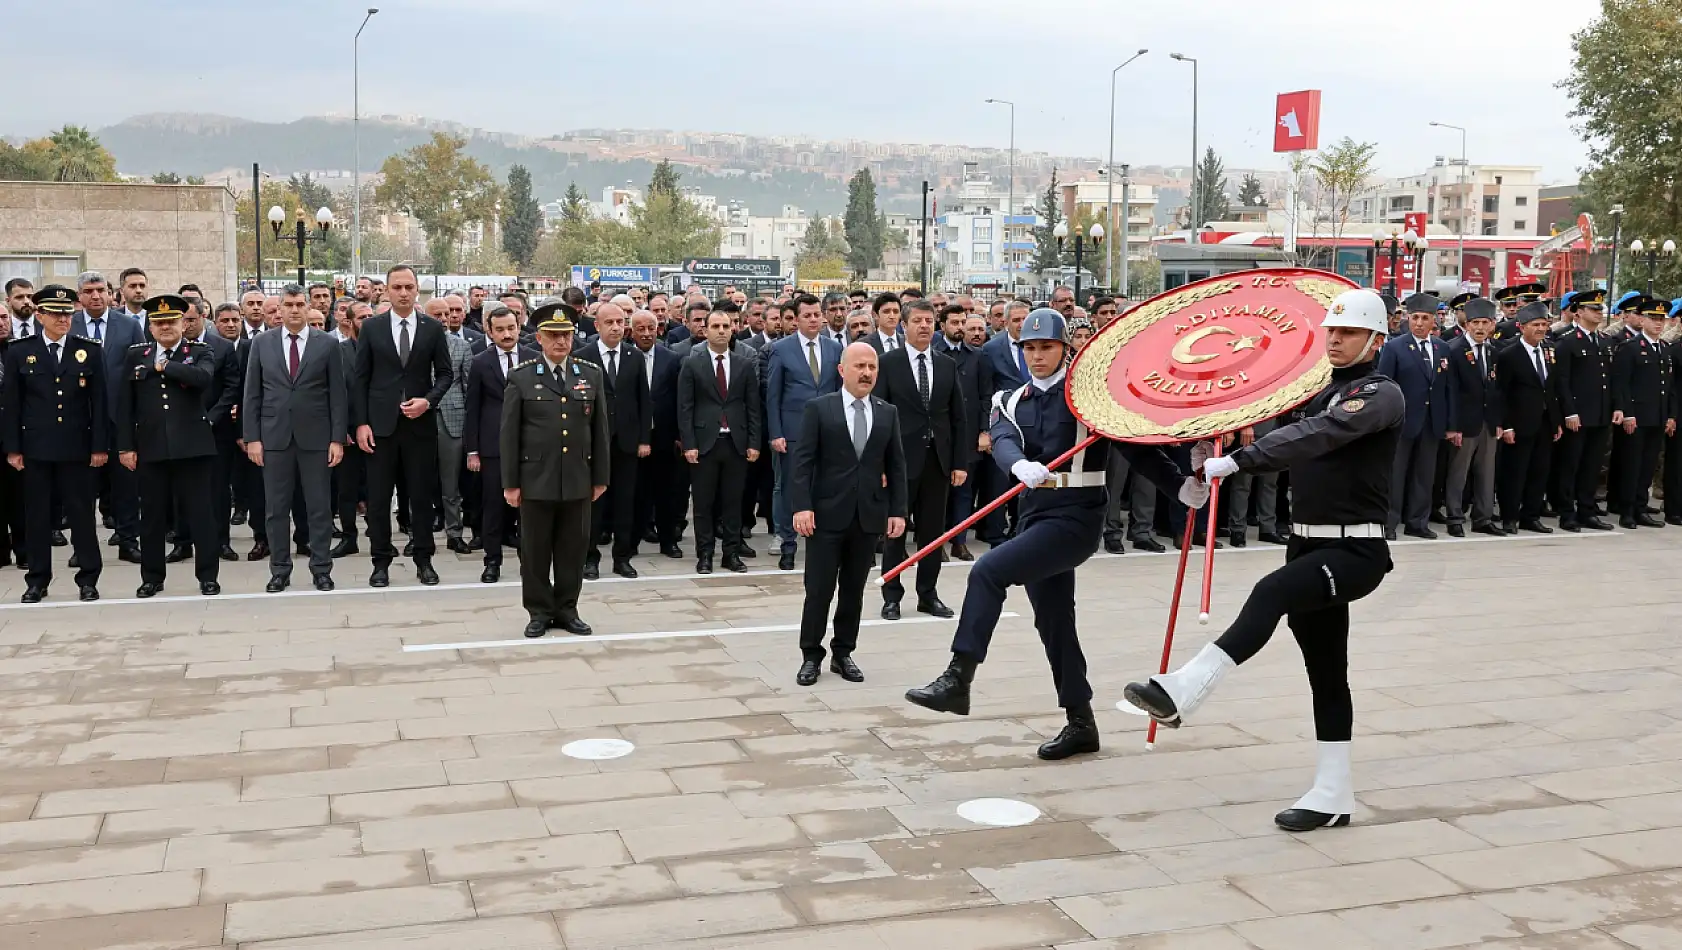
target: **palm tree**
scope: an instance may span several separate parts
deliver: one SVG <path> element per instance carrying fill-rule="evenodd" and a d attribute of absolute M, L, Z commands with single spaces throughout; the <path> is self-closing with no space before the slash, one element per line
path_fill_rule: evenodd
<path fill-rule="evenodd" d="M 63 182 L 86 182 L 109 181 L 116 179 L 114 159 L 87 127 L 67 125 L 49 136 L 50 148 L 50 170 L 54 181 Z"/>

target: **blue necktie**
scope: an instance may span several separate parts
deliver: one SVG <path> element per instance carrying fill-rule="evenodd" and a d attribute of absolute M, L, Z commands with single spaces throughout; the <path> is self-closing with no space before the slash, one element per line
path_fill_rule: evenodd
<path fill-rule="evenodd" d="M 1022 381 L 1025 382 L 1029 381 L 1030 377 L 1029 371 L 1026 363 L 1024 350 L 1018 342 L 1010 344 L 1015 348 L 1017 357 L 1017 363 Z"/>

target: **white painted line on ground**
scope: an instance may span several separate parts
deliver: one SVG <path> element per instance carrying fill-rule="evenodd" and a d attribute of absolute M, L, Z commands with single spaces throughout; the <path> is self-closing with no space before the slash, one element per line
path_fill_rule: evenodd
<path fill-rule="evenodd" d="M 594 636 L 578 636 L 568 635 L 538 638 L 478 641 L 432 644 L 405 644 L 402 650 L 406 653 L 533 646 L 584 645 L 592 643 L 715 637 L 755 633 L 769 633 L 799 631 L 799 622 L 779 624 L 739 627 L 721 627 L 668 631 L 613 634 Z M 860 627 L 886 627 L 926 623 L 955 622 L 954 618 L 925 617 L 908 617 L 898 621 L 878 620 L 862 620 Z M 1005 612 L 1000 614 L 1001 619 L 1020 617 L 1016 612 Z"/>
<path fill-rule="evenodd" d="M 631 754 L 635 748 L 634 744 L 626 740 L 615 738 L 593 738 L 568 742 L 561 750 L 563 754 L 576 759 L 587 760 L 606 760 L 619 758 Z"/>
<path fill-rule="evenodd" d="M 1006 827 L 1026 825 L 1038 819 L 1042 813 L 1038 808 L 1028 803 L 1010 799 L 994 798 L 985 798 L 967 801 L 959 805 L 956 810 L 959 816 L 973 823 L 999 827 Z"/>

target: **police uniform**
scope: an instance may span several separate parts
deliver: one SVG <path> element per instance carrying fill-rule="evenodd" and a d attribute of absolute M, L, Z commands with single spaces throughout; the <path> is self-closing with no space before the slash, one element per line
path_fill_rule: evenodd
<path fill-rule="evenodd" d="M 1125 687 L 1128 701 L 1170 727 L 1178 727 L 1207 697 L 1222 676 L 1260 651 L 1282 619 L 1286 619 L 1303 653 L 1312 693 L 1319 758 L 1315 782 L 1310 792 L 1274 820 L 1286 830 L 1299 831 L 1347 823 L 1354 804 L 1348 759 L 1353 717 L 1348 677 L 1349 604 L 1373 592 L 1392 567 L 1384 535 L 1392 478 L 1392 462 L 1404 415 L 1404 395 L 1397 383 L 1377 373 L 1374 359 L 1334 369 L 1332 381 L 1304 407 L 1302 420 L 1282 427 L 1225 458 L 1209 458 L 1202 467 L 1208 479 L 1238 472 L 1289 470 L 1295 495 L 1292 532 L 1285 565 L 1258 582 L 1233 625 L 1180 669 Z M 1376 294 L 1357 289 L 1336 297 L 1324 324 L 1383 332 L 1387 320 Z"/>
<path fill-rule="evenodd" d="M 546 356 L 517 365 L 507 376 L 501 421 L 501 463 L 504 489 L 519 489 L 522 598 L 531 620 L 524 634 L 538 638 L 553 626 L 583 635 L 592 631 L 577 615 L 577 601 L 582 588 L 585 558 L 590 545 L 591 502 L 594 489 L 610 483 L 610 429 L 606 396 L 600 369 L 570 356 L 560 365 L 551 364 Z M 573 323 L 552 304 L 533 312 L 540 332 L 574 332 Z"/>
<path fill-rule="evenodd" d="M 1020 498 L 1018 530 L 1013 538 L 991 549 L 973 564 L 954 640 L 952 664 L 932 684 L 907 692 L 908 701 L 938 711 L 968 715 L 969 689 L 976 667 L 984 661 L 1009 587 L 1022 584 L 1033 608 L 1036 627 L 1050 663 L 1059 703 L 1067 713 L 1068 725 L 1057 738 L 1039 747 L 1040 758 L 1058 759 L 1099 749 L 1098 733 L 1090 705 L 1092 694 L 1076 629 L 1075 598 L 1076 569 L 1099 549 L 1107 504 L 1106 465 L 1112 445 L 1126 456 L 1136 473 L 1161 487 L 1177 485 L 1189 477 L 1162 448 L 1101 441 L 1051 473 L 1045 467 L 1087 437 L 1087 430 L 1068 407 L 1065 395 L 1065 368 L 1053 375 L 995 395 L 990 433 L 994 463 L 1030 486 Z M 1043 307 L 1026 317 L 1019 338 L 1024 343 L 1040 340 L 1066 341 L 1063 315 Z"/>
<path fill-rule="evenodd" d="M 142 504 L 140 526 L 141 582 L 136 596 L 149 599 L 163 589 L 166 573 L 165 536 L 174 519 L 174 499 L 183 500 L 190 537 L 196 539 L 195 567 L 202 594 L 219 595 L 219 546 L 209 541 L 217 537 L 211 491 L 217 446 L 204 398 L 215 380 L 215 360 L 209 346 L 182 339 L 169 351 L 155 341 L 135 344 L 124 354 L 118 378 L 111 383 L 117 390 L 114 442 L 119 454 L 134 453 Z M 150 325 L 181 320 L 189 304 L 181 297 L 166 294 L 152 297 L 143 304 Z"/>
<path fill-rule="evenodd" d="M 1519 302 L 1516 287 L 1504 287 L 1495 291 L 1491 298 L 1501 307 L 1502 316 L 1496 321 L 1496 327 L 1490 339 L 1502 349 L 1509 345 L 1520 336 L 1519 325 L 1516 320 L 1516 310 L 1507 309 Z"/>
<path fill-rule="evenodd" d="M 1657 334 L 1643 334 L 1619 348 L 1613 359 L 1611 388 L 1614 419 L 1613 451 L 1617 455 L 1620 478 L 1618 493 L 1620 528 L 1662 527 L 1664 523 L 1647 513 L 1648 496 L 1669 424 L 1673 428 L 1677 413 L 1673 358 L 1668 347 L 1657 339 Z M 1663 301 L 1643 295 L 1631 304 L 1645 317 L 1663 319 L 1668 309 Z"/>
<path fill-rule="evenodd" d="M 29 569 L 23 603 L 37 603 L 45 596 L 52 577 L 53 510 L 60 507 L 70 527 L 78 567 L 75 577 L 82 601 L 98 600 L 97 584 L 102 568 L 102 550 L 95 532 L 94 502 L 97 466 L 105 464 L 109 445 L 110 425 L 102 349 L 97 342 L 69 334 L 51 344 L 44 331 L 12 343 L 5 353 L 4 387 L 0 402 L 6 452 L 21 462 L 22 486 L 28 502 L 25 513 Z M 76 308 L 76 293 L 60 285 L 48 285 L 32 296 L 38 313 L 71 314 Z"/>
<path fill-rule="evenodd" d="M 1611 436 L 1611 414 L 1610 373 L 1613 345 L 1607 335 L 1574 322 L 1553 338 L 1554 372 L 1561 415 L 1565 424 L 1554 452 L 1554 508 L 1560 515 L 1560 529 L 1575 533 L 1585 528 L 1610 531 L 1611 525 L 1599 518 L 1596 497 L 1602 463 L 1606 458 Z M 1605 306 L 1605 292 L 1598 289 L 1567 294 L 1561 302 L 1566 315 L 1574 320 L 1578 308 Z"/>
<path fill-rule="evenodd" d="M 1476 295 L 1463 293 L 1453 298 L 1451 303 L 1438 305 L 1439 311 L 1446 309 L 1438 333 L 1445 343 L 1449 343 L 1465 335 L 1465 304 Z M 1435 297 L 1435 294 L 1426 293 L 1427 296 Z"/>

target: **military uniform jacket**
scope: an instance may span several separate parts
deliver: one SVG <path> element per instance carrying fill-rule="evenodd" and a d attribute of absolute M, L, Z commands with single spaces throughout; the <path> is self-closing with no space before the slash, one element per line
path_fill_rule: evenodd
<path fill-rule="evenodd" d="M 0 394 L 0 430 L 6 451 L 42 461 L 65 462 L 87 461 L 92 454 L 110 452 L 110 421 L 101 344 L 68 333 L 61 342 L 61 352 L 56 372 L 45 337 L 38 334 L 13 342 L 6 352 L 3 390 Z"/>
<path fill-rule="evenodd" d="M 1557 393 L 1562 417 L 1577 416 L 1583 427 L 1609 426 L 1612 412 L 1610 385 L 1610 371 L 1613 353 L 1613 341 L 1603 334 L 1572 325 L 1553 340 L 1554 373 L 1557 378 Z"/>
<path fill-rule="evenodd" d="M 1619 347 L 1613 359 L 1612 380 L 1612 408 L 1626 417 L 1635 417 L 1638 427 L 1662 427 L 1666 420 L 1676 418 L 1676 394 L 1672 385 L 1673 365 L 1671 356 L 1664 344 L 1642 336 Z"/>
<path fill-rule="evenodd" d="M 216 455 L 216 442 L 204 403 L 207 391 L 215 381 L 215 358 L 209 346 L 182 340 L 160 372 L 155 368 L 159 344 L 151 341 L 129 347 L 120 365 L 120 377 L 112 383 L 118 388 L 115 428 L 116 449 L 120 452 L 136 451 L 140 463 L 152 463 Z"/>
<path fill-rule="evenodd" d="M 590 501 L 593 486 L 609 484 L 611 431 L 601 371 L 592 364 L 569 357 L 558 373 L 551 371 L 543 358 L 518 365 L 509 374 L 504 392 L 500 439 L 503 487 L 521 489 L 524 501 Z"/>

